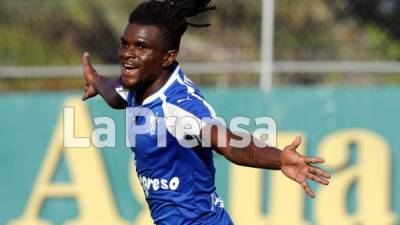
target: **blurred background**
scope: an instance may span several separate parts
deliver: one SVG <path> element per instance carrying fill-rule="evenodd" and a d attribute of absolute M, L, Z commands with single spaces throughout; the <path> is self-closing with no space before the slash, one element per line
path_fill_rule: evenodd
<path fill-rule="evenodd" d="M 400 189 L 400 128 L 397 123 L 400 112 L 400 66 L 400 0 L 252 0 L 212 0 L 218 10 L 205 13 L 189 20 L 212 23 L 208 28 L 189 28 L 182 41 L 179 59 L 188 75 L 202 90 L 206 98 L 221 116 L 227 119 L 237 116 L 258 117 L 267 115 L 276 119 L 278 130 L 278 146 L 283 147 L 297 134 L 303 137 L 303 153 L 326 157 L 327 163 L 323 167 L 333 173 L 332 183 L 329 187 L 312 186 L 318 191 L 316 200 L 307 199 L 299 188 L 287 181 L 278 174 L 233 166 L 220 156 L 215 157 L 217 172 L 217 189 L 224 198 L 226 207 L 238 225 L 332 224 L 400 224 L 400 194 L 394 190 Z M 84 82 L 82 78 L 81 55 L 84 51 L 90 52 L 95 67 L 100 74 L 117 77 L 119 73 L 118 56 L 119 38 L 127 23 L 129 14 L 140 1 L 130 0 L 39 0 L 0 0 L 0 109 L 2 113 L 0 133 L 0 177 L 4 182 L 0 182 L 0 224 L 7 224 L 51 224 L 66 224 L 69 220 L 77 224 L 151 224 L 141 191 L 130 163 L 130 151 L 124 147 L 124 112 L 111 111 L 99 97 L 84 103 L 77 100 L 84 91 Z M 92 119 L 102 116 L 112 116 L 117 126 L 117 148 L 121 151 L 101 151 L 84 156 L 95 160 L 90 163 L 73 158 L 77 151 L 62 147 L 63 106 L 73 106 L 77 117 L 85 118 L 84 122 L 77 124 L 75 132 L 90 136 L 86 131 L 95 129 Z M 83 180 L 97 181 L 93 183 L 77 182 Z M 250 124 L 250 130 L 258 127 L 254 124 Z"/>
<path fill-rule="evenodd" d="M 397 0 L 343 0 L 337 1 L 311 0 L 294 2 L 287 0 L 275 1 L 273 10 L 263 10 L 262 1 L 245 1 L 237 0 L 221 1 L 215 0 L 218 10 L 203 14 L 194 20 L 211 22 L 212 27 L 200 29 L 189 28 L 183 40 L 179 59 L 183 63 L 190 63 L 189 75 L 200 84 L 215 86 L 232 86 L 257 85 L 259 80 L 259 63 L 262 59 L 262 44 L 263 13 L 272 14 L 272 25 L 264 27 L 272 33 L 273 45 L 266 47 L 268 54 L 272 53 L 274 64 L 274 84 L 279 85 L 302 84 L 312 85 L 351 84 L 398 84 L 400 67 L 394 62 L 400 58 L 400 29 L 398 25 L 400 4 Z M 0 79 L 0 90 L 48 89 L 46 90 L 81 89 L 81 71 L 73 67 L 81 64 L 80 57 L 85 50 L 90 52 L 96 64 L 109 66 L 118 64 L 117 52 L 119 45 L 119 38 L 127 22 L 127 17 L 138 1 L 115 0 L 85 1 L 72 0 L 58 1 L 9 1 L 1 0 L 0 17 Z M 106 67 L 104 74 L 117 76 L 119 71 L 114 67 Z M 213 70 L 201 65 L 213 62 Z M 223 67 L 236 63 L 237 69 Z M 269 25 L 271 21 L 263 21 Z"/>

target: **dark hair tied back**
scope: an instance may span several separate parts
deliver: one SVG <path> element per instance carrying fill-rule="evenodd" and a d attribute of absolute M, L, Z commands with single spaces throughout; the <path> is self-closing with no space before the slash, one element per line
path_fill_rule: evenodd
<path fill-rule="evenodd" d="M 169 0 L 167 1 L 171 3 L 169 4 L 175 5 L 179 8 L 183 15 L 187 18 L 195 16 L 199 14 L 200 13 L 212 10 L 215 10 L 216 6 L 208 6 L 208 4 L 212 1 L 210 0 Z M 209 26 L 210 24 L 209 23 L 203 24 L 198 24 L 192 23 L 187 21 L 187 24 L 192 26 L 199 27 Z"/>
<path fill-rule="evenodd" d="M 207 23 L 200 24 L 189 22 L 185 19 L 187 18 L 195 16 L 203 12 L 214 10 L 216 6 L 207 6 L 212 0 L 166 0 L 162 1 L 156 0 L 150 0 L 152 1 L 142 3 L 130 14 L 129 21 L 132 25 L 134 23 L 144 25 L 153 25 L 158 26 L 161 30 L 166 43 L 166 47 L 169 49 L 179 49 L 181 37 L 187 29 L 187 26 L 204 27 L 211 25 Z"/>

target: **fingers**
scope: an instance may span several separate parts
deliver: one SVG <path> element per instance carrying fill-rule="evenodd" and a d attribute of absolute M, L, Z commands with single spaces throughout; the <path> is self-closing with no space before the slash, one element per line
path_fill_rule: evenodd
<path fill-rule="evenodd" d="M 308 166 L 308 169 L 307 178 L 312 180 L 320 184 L 327 185 L 329 184 L 329 180 L 328 180 L 331 176 L 330 174 L 319 168 L 318 167 Z M 315 197 L 315 195 L 314 193 L 309 186 L 305 180 L 301 182 L 299 182 L 302 186 L 305 192 L 311 197 Z"/>
<path fill-rule="evenodd" d="M 88 99 L 89 97 L 87 91 L 85 91 L 85 94 L 81 97 L 82 101 L 84 101 Z"/>
<path fill-rule="evenodd" d="M 89 53 L 88 52 L 84 52 L 82 56 L 83 69 L 83 73 L 84 77 L 85 78 L 87 82 L 93 77 L 98 75 L 96 70 L 95 69 L 92 65 Z"/>
<path fill-rule="evenodd" d="M 88 85 L 86 85 L 85 92 L 85 94 L 81 97 L 82 101 L 84 101 L 89 98 L 88 89 Z"/>
<path fill-rule="evenodd" d="M 83 102 L 84 101 L 89 98 L 93 97 L 98 94 L 97 93 L 92 84 L 95 76 L 97 76 L 97 72 L 96 71 L 92 66 L 90 59 L 90 56 L 88 52 L 84 52 L 82 56 L 83 70 L 83 76 L 86 82 L 86 86 L 85 93 L 82 97 Z"/>
<path fill-rule="evenodd" d="M 87 76 L 91 75 L 96 74 L 96 70 L 93 67 L 91 61 L 90 56 L 88 52 L 84 52 L 84 54 L 82 56 L 83 70 L 84 76 Z"/>
<path fill-rule="evenodd" d="M 304 157 L 304 161 L 309 164 L 318 163 L 323 163 L 326 161 L 322 158 L 316 157 Z"/>
<path fill-rule="evenodd" d="M 88 99 L 88 97 L 86 93 L 85 95 L 81 97 L 82 101 L 84 101 Z"/>
<path fill-rule="evenodd" d="M 285 148 L 286 151 L 286 149 L 288 150 L 295 151 L 301 143 L 301 141 L 302 141 L 300 136 L 297 136 L 290 145 Z"/>
<path fill-rule="evenodd" d="M 313 198 L 315 197 L 315 194 L 311 189 L 309 185 L 306 181 L 301 182 L 300 184 L 303 188 L 304 190 L 307 194 L 308 195 Z"/>
<path fill-rule="evenodd" d="M 332 175 L 323 170 L 317 167 L 311 166 L 309 166 L 309 172 L 318 176 L 320 176 L 324 178 L 328 178 L 328 180 L 331 176 Z"/>
<path fill-rule="evenodd" d="M 310 173 L 306 176 L 310 179 L 316 182 L 324 185 L 328 185 L 329 183 L 330 182 L 326 179 L 315 175 L 311 173 Z"/>
<path fill-rule="evenodd" d="M 84 101 L 88 99 L 97 95 L 96 91 L 91 87 L 90 86 L 86 86 L 85 93 L 82 97 L 81 99 Z"/>
<path fill-rule="evenodd" d="M 88 52 L 84 52 L 82 56 L 82 62 L 84 67 L 88 66 L 91 67 L 92 67 L 90 59 L 90 56 Z"/>

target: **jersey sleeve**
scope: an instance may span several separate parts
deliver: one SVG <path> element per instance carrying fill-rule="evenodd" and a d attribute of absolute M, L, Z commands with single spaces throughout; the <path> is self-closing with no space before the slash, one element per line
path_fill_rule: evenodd
<path fill-rule="evenodd" d="M 206 125 L 215 124 L 219 123 L 215 112 L 213 108 L 202 98 L 189 95 L 182 98 L 177 98 L 171 101 L 164 102 L 164 109 L 165 115 L 167 119 L 167 125 L 168 129 L 176 138 L 180 139 L 187 135 L 196 137 L 200 137 L 201 131 Z"/>

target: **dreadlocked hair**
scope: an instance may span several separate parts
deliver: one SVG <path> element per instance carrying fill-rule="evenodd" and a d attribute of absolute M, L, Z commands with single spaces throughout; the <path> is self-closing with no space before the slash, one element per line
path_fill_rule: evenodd
<path fill-rule="evenodd" d="M 188 26 L 201 27 L 206 27 L 211 25 L 207 23 L 203 24 L 199 24 L 188 22 L 186 18 L 192 17 L 198 15 L 199 13 L 215 9 L 215 6 L 208 6 L 211 0 L 166 0 L 162 1 L 158 0 L 150 0 L 150 1 L 142 3 L 135 9 L 131 12 L 129 19 L 129 24 L 154 25 L 159 27 L 162 32 L 167 48 L 173 50 L 179 50 L 180 42 L 181 38 Z"/>

